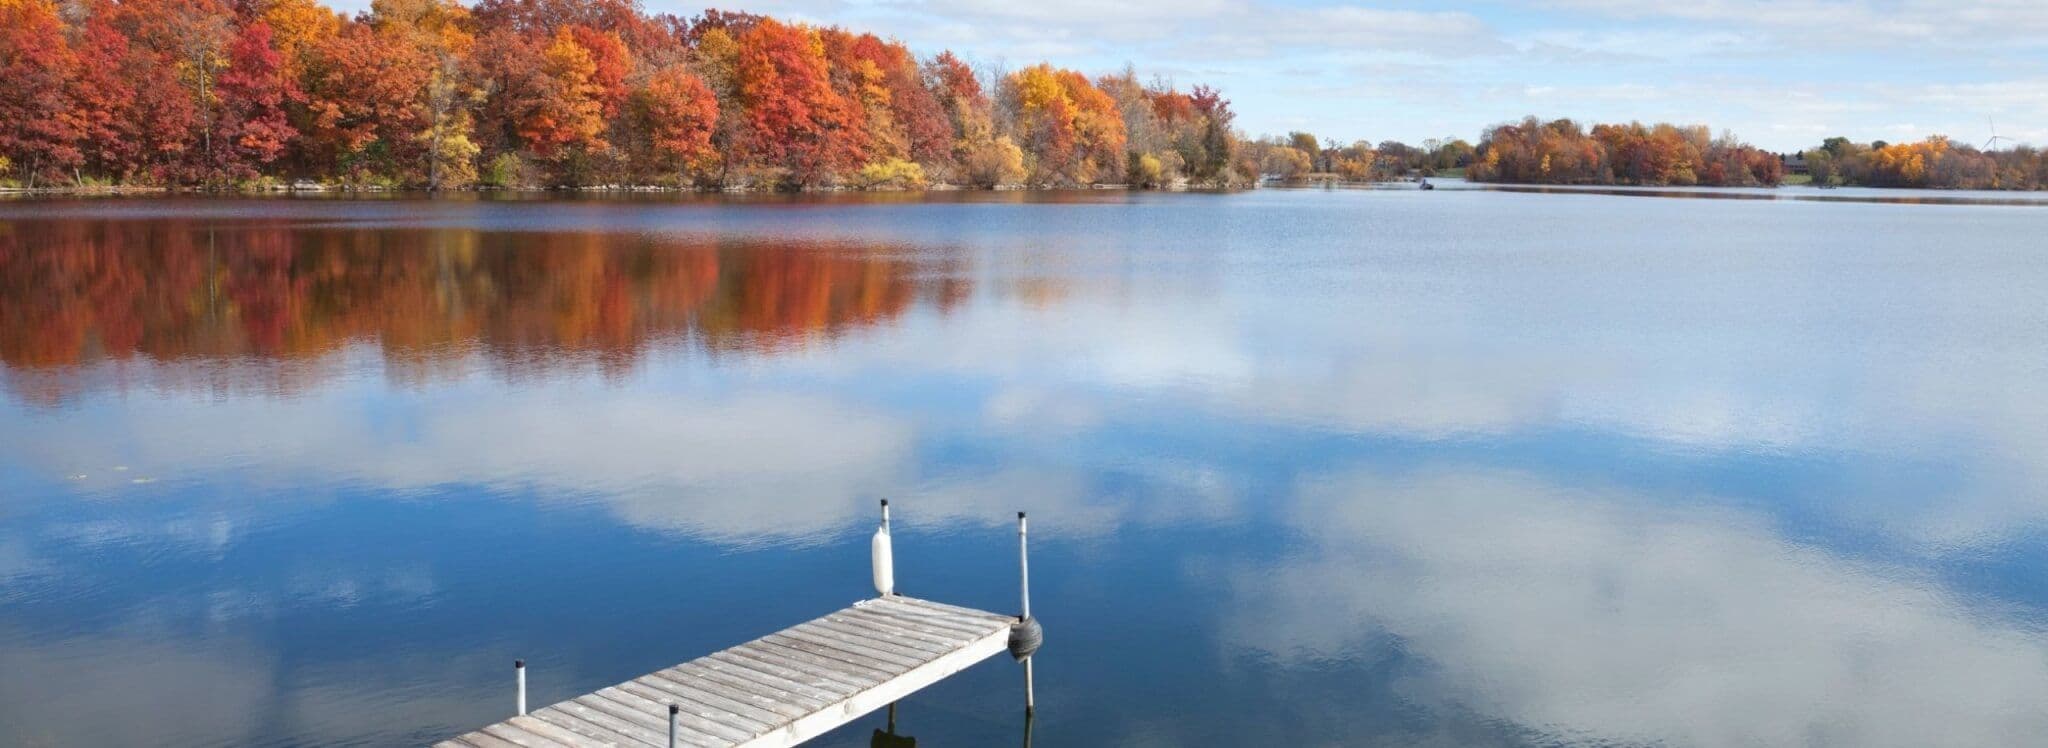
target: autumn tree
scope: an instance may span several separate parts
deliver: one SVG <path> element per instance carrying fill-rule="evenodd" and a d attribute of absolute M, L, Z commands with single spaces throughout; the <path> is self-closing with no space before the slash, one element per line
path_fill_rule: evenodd
<path fill-rule="evenodd" d="M 996 134 L 990 101 L 971 67 L 948 50 L 935 56 L 923 66 L 921 77 L 948 121 L 951 132 L 951 157 L 957 167 L 956 178 L 965 183 L 985 188 L 1017 183 L 1027 177 L 1022 151 L 1009 136 Z"/>
<path fill-rule="evenodd" d="M 1357 182 L 1371 181 L 1379 171 L 1377 163 L 1378 154 L 1375 148 L 1365 141 L 1358 141 L 1348 146 L 1332 149 L 1326 149 L 1329 168 L 1341 180 Z"/>
<path fill-rule="evenodd" d="M 1189 100 L 1199 124 L 1198 133 L 1193 139 L 1198 146 L 1190 149 L 1188 161 L 1192 175 L 1202 179 L 1217 181 L 1230 181 L 1235 142 L 1233 128 L 1235 115 L 1228 100 L 1222 97 L 1220 91 L 1204 85 L 1197 85 L 1190 91 Z"/>
<path fill-rule="evenodd" d="M 0 146 L 0 156 L 15 162 L 31 187 L 39 177 L 53 176 L 81 163 L 84 159 L 76 144 L 81 132 L 66 94 L 75 63 L 54 4 L 47 0 L 0 0 L 0 82 Z"/>
<path fill-rule="evenodd" d="M 902 129 L 909 148 L 909 157 L 917 162 L 942 171 L 951 165 L 953 158 L 953 131 L 950 118 L 935 92 L 925 84 L 920 66 L 909 50 L 899 45 L 890 45 L 883 83 L 888 92 L 892 116 Z"/>
<path fill-rule="evenodd" d="M 590 51 L 577 42 L 571 29 L 562 25 L 543 44 L 526 44 L 505 54 L 511 76 L 502 82 L 501 93 L 519 145 L 541 160 L 561 163 L 591 152 L 602 152 L 609 145 L 604 141 L 603 90 L 595 80 L 597 64 Z"/>
<path fill-rule="evenodd" d="M 791 184 L 816 184 L 835 171 L 861 163 L 868 146 L 859 123 L 859 110 L 833 90 L 821 42 L 811 29 L 764 19 L 740 37 L 736 74 L 739 98 L 747 114 L 746 138 L 753 155 L 767 165 L 783 170 Z"/>
<path fill-rule="evenodd" d="M 714 93 L 701 77 L 678 64 L 653 72 L 631 98 L 630 109 L 636 127 L 647 134 L 647 159 L 676 175 L 677 184 L 689 184 L 691 174 L 705 170 L 717 156 L 713 136 L 719 121 L 718 105 Z"/>
<path fill-rule="evenodd" d="M 1307 132 L 1295 131 L 1288 134 L 1285 145 L 1306 157 L 1308 164 L 1305 171 L 1327 170 L 1327 165 L 1322 156 L 1322 149 L 1315 135 Z"/>
<path fill-rule="evenodd" d="M 108 24 L 103 16 L 95 15 L 87 20 L 75 43 L 76 66 L 69 79 L 70 91 L 66 101 L 77 127 L 77 143 L 84 168 L 95 174 L 117 179 L 128 179 L 144 169 L 147 146 L 152 140 L 150 113 L 143 108 L 150 99 L 137 86 L 151 84 L 147 61 L 138 61 L 126 38 Z M 183 128 L 171 126 L 166 129 L 175 133 Z"/>
<path fill-rule="evenodd" d="M 297 95 L 294 83 L 284 75 L 281 56 L 271 45 L 271 32 L 267 23 L 259 20 L 242 27 L 227 49 L 227 65 L 218 77 L 218 110 L 209 127 L 207 166 L 213 180 L 246 180 L 260 176 L 259 168 L 277 159 L 297 133 L 287 121 L 283 105 L 288 97 Z"/>
<path fill-rule="evenodd" d="M 368 22 L 380 37 L 411 50 L 405 57 L 421 61 L 428 70 L 423 80 L 413 79 L 420 87 L 411 98 L 412 113 L 406 119 L 415 129 L 407 138 L 418 156 L 408 159 L 416 170 L 407 170 L 408 182 L 420 183 L 432 190 L 466 185 L 476 178 L 474 161 L 480 150 L 474 139 L 473 104 L 483 98 L 475 83 L 472 67 L 465 62 L 476 46 L 469 10 L 455 0 L 374 0 Z"/>
<path fill-rule="evenodd" d="M 1114 101 L 1079 73 L 1042 64 L 1020 70 L 1005 79 L 1005 93 L 1018 113 L 1015 127 L 1036 180 L 1043 182 L 1082 184 L 1120 177 L 1124 161 L 1125 132 Z"/>
<path fill-rule="evenodd" d="M 746 135 L 750 121 L 740 99 L 738 69 L 739 45 L 722 17 L 712 21 L 720 25 L 705 27 L 701 18 L 685 32 L 694 42 L 691 48 L 690 64 L 699 73 L 719 104 L 717 120 L 712 132 L 712 145 L 717 157 L 717 183 L 722 186 L 729 179 L 732 169 L 745 161 Z"/>
<path fill-rule="evenodd" d="M 136 20 L 123 14 L 143 3 L 122 4 L 117 12 L 94 16 L 88 23 L 88 38 L 99 37 L 100 42 L 85 48 L 95 56 L 95 63 L 115 63 L 118 77 L 127 82 L 133 98 L 118 98 L 123 92 L 120 86 L 95 90 L 107 98 L 87 97 L 76 100 L 111 110 L 119 117 L 114 141 L 88 144 L 88 151 L 105 159 L 111 174 L 122 178 L 135 177 L 158 182 L 183 182 L 194 172 L 186 166 L 204 122 L 199 102 L 187 85 L 192 77 L 180 71 L 177 58 L 135 36 Z M 79 86 L 85 86 L 90 78 L 80 77 Z"/>
<path fill-rule="evenodd" d="M 837 28 L 825 28 L 813 31 L 823 50 L 834 92 L 856 112 L 854 123 L 860 131 L 859 139 L 867 144 L 862 159 L 878 161 L 905 160 L 909 154 L 908 139 L 896 120 L 891 104 L 891 92 L 885 82 L 885 67 L 892 65 L 889 47 L 873 34 L 856 34 Z"/>
<path fill-rule="evenodd" d="M 334 35 L 321 40 L 308 55 L 302 81 L 306 101 L 300 125 L 306 136 L 299 144 L 303 162 L 325 166 L 329 176 L 338 176 L 350 182 L 400 181 L 415 157 L 414 137 L 424 126 L 417 103 L 437 66 L 429 56 L 392 33 L 380 33 L 373 23 L 349 22 Z"/>
<path fill-rule="evenodd" d="M 295 80 L 302 76 L 305 62 L 320 43 L 338 34 L 344 21 L 343 17 L 315 0 L 259 0 L 256 17 L 268 25 L 272 32 L 272 44 L 281 56 L 287 75 Z"/>
<path fill-rule="evenodd" d="M 178 157 L 157 166 L 157 176 L 180 182 L 208 181 L 217 177 L 215 158 L 224 152 L 212 143 L 217 132 L 221 97 L 217 89 L 219 74 L 229 66 L 228 45 L 236 39 L 233 10 L 222 0 L 129 0 L 112 6 L 117 24 L 133 43 L 157 57 L 156 63 L 172 72 L 192 112 L 189 132 L 177 133 L 178 146 L 164 149 L 166 154 Z"/>
<path fill-rule="evenodd" d="M 466 186 L 476 179 L 475 159 L 481 150 L 471 139 L 472 121 L 467 103 L 475 98 L 460 69 L 452 60 L 442 60 L 429 74 L 426 91 L 417 108 L 420 119 L 424 120 L 424 127 L 413 139 L 415 145 L 423 151 L 425 163 L 424 186 L 431 190 Z"/>
<path fill-rule="evenodd" d="M 617 34 L 581 25 L 566 26 L 570 38 L 587 53 L 590 59 L 590 67 L 587 79 L 593 97 L 600 106 L 599 115 L 608 121 L 616 119 L 629 93 L 626 84 L 626 78 L 634 63 L 630 52 Z"/>
<path fill-rule="evenodd" d="M 1099 77 L 1095 86 L 1114 101 L 1126 134 L 1126 181 L 1138 187 L 1158 187 L 1176 181 L 1184 174 L 1185 164 L 1179 151 L 1174 148 L 1170 130 L 1160 117 L 1154 101 L 1155 91 L 1140 82 L 1134 68 L 1128 65 L 1121 72 Z"/>
<path fill-rule="evenodd" d="M 1262 165 L 1262 173 L 1282 179 L 1298 179 L 1306 176 L 1315 169 L 1314 164 L 1317 155 L 1304 150 L 1297 144 L 1301 141 L 1291 138 L 1285 144 L 1277 143 L 1269 145 L 1265 150 Z"/>

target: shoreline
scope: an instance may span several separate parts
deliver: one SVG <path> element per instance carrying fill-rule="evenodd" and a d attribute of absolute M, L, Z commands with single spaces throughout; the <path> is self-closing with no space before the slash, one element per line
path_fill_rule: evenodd
<path fill-rule="evenodd" d="M 1175 184 L 1149 188 L 1127 184 L 1103 184 L 1060 186 L 1007 185 L 985 187 L 939 184 L 918 188 L 812 187 L 797 189 L 745 187 L 689 188 L 664 186 L 500 187 L 443 189 L 337 186 L 281 187 L 253 189 L 230 189 L 168 186 L 0 187 L 0 197 L 89 197 L 162 196 L 251 197 L 262 196 L 349 196 L 437 194 L 456 195 L 686 194 L 697 195 L 911 194 L 922 193 L 1080 192 L 1111 191 L 1140 192 L 1199 192 L 1255 189 L 1255 184 Z"/>
<path fill-rule="evenodd" d="M 218 198 L 295 197 L 363 198 L 385 196 L 568 196 L 683 195 L 712 196 L 891 195 L 992 193 L 1131 192 L 1226 192 L 1259 189 L 1420 189 L 1418 180 L 1389 180 L 1289 179 L 1230 185 L 1179 184 L 1155 187 L 1114 184 L 1062 186 L 1005 185 L 991 188 L 941 184 L 918 188 L 814 187 L 795 190 L 745 187 L 711 188 L 684 188 L 661 186 L 625 186 L 478 188 L 472 187 L 435 191 L 418 188 L 357 187 L 328 186 L 256 189 L 223 189 L 151 186 L 40 187 L 34 188 L 0 187 L 0 200 L 49 197 L 214 197 Z M 2045 189 L 1968 189 L 1953 187 L 1909 187 L 1857 185 L 1820 185 L 1787 181 L 1774 185 L 1693 185 L 1575 184 L 1532 182 L 1480 181 L 1451 176 L 1430 178 L 1433 185 L 1464 183 L 1467 189 L 1646 192 L 1662 192 L 1752 194 L 1791 190 L 1825 193 L 1838 189 L 1861 189 L 1902 194 L 1917 192 L 2034 195 L 2048 194 Z"/>

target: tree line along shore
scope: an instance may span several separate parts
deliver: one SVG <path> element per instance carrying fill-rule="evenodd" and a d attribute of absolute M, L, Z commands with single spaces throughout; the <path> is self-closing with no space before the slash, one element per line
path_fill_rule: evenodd
<path fill-rule="evenodd" d="M 1019 68 L 970 64 L 948 50 L 920 59 L 901 43 L 869 34 L 712 9 L 690 18 L 645 12 L 634 0 L 377 0 L 352 18 L 312 0 L 0 0 L 0 189 L 78 191 L 159 190 L 566 188 L 736 190 L 1250 186 L 1261 180 L 1369 182 L 1453 173 L 1487 183 L 1775 186 L 1791 177 L 1822 185 L 1988 189 L 2048 189 L 2048 156 L 2029 146 L 1985 151 L 1938 136 L 1911 143 L 1859 143 L 1838 137 L 1800 154 L 1772 154 L 1700 125 L 1581 124 L 1531 117 L 1486 129 L 1476 145 L 1457 138 L 1341 144 L 1301 132 L 1252 140 L 1235 131 L 1232 105 L 1216 89 L 1142 78 L 1132 68 L 1094 77 L 1045 63 Z"/>
<path fill-rule="evenodd" d="M 1597 124 L 1589 129 L 1570 119 L 1543 120 L 1531 117 L 1487 129 L 1477 146 L 1458 138 L 1428 139 L 1418 147 L 1395 141 L 1342 144 L 1302 132 L 1253 140 L 1244 145 L 1267 178 L 1285 181 L 1375 182 L 1450 174 L 1481 182 L 1574 185 L 1711 186 L 1774 186 L 1793 180 L 1814 185 L 1993 190 L 2048 190 L 2048 152 L 2026 145 L 1994 150 L 1981 149 L 1938 135 L 1908 143 L 1855 142 L 1845 137 L 1830 137 L 1817 147 L 1797 153 L 1774 153 L 1751 146 L 1726 133 L 1716 136 L 1704 125 Z"/>
<path fill-rule="evenodd" d="M 1012 70 L 1000 65 L 973 66 L 949 51 L 919 59 L 901 43 L 843 29 L 784 22 L 761 15 L 710 10 L 692 18 L 645 13 L 635 0 L 377 0 L 350 18 L 312 0 L 0 0 L 0 177 L 13 187 L 259 189 L 315 184 L 348 188 L 508 188 L 610 186 L 729 189 L 916 188 L 939 186 L 1234 185 L 1256 178 L 1252 165 L 1237 162 L 1232 109 L 1217 90 L 1199 85 L 1187 90 L 1129 69 L 1093 78 L 1045 63 Z"/>

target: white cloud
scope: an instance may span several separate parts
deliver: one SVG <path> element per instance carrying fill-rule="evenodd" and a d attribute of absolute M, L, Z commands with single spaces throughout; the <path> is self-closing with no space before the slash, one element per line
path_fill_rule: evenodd
<path fill-rule="evenodd" d="M 1678 0 L 1659 2 L 1639 2 L 1631 0 L 1550 0 L 1549 7 L 1594 13 L 1621 19 L 1662 19 L 1715 24 L 1777 33 L 1779 41 L 1882 47 L 1903 42 L 1934 43 L 1953 46 L 2015 41 L 2038 47 L 2043 42 L 2037 36 L 2048 29 L 2048 14 L 2041 13 L 2038 4 L 2021 0 L 1978 0 L 1974 2 L 1950 2 L 1942 0 Z"/>

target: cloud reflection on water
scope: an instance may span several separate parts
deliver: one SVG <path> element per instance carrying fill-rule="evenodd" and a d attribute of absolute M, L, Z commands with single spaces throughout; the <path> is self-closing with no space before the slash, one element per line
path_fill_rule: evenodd
<path fill-rule="evenodd" d="M 1309 540 L 1308 548 L 1283 561 L 1242 563 L 1227 576 L 1234 594 L 1222 635 L 1226 644 L 1267 652 L 1283 663 L 1378 658 L 1377 648 L 1393 647 L 1426 662 L 1394 685 L 1404 697 L 1425 705 L 1499 716 L 1540 734 L 1575 742 L 1666 742 L 1683 745 L 2014 745 L 2048 733 L 2048 650 L 2037 634 L 1956 597 L 1920 571 L 1858 561 L 1789 541 L 1755 518 L 1701 501 L 1674 501 L 1615 487 L 1559 485 L 1540 475 L 1442 465 L 1413 472 L 1345 471 L 1305 479 L 1282 510 L 1287 524 Z"/>

